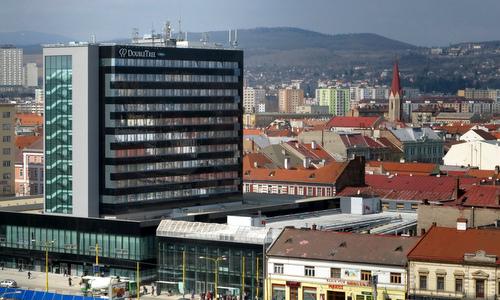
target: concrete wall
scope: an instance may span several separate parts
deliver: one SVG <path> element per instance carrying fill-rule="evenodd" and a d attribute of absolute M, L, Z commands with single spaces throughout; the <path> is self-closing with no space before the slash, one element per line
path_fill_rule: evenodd
<path fill-rule="evenodd" d="M 464 207 L 460 208 L 452 206 L 424 205 L 422 204 L 418 206 L 418 222 L 417 226 L 418 234 L 421 234 L 422 229 L 428 230 L 434 221 L 437 226 L 445 227 L 456 228 L 456 222 L 458 218 L 466 218 L 468 221 L 468 227 L 473 227 L 493 224 L 496 220 L 500 220 L 500 209 L 482 208 L 474 208 Z"/>

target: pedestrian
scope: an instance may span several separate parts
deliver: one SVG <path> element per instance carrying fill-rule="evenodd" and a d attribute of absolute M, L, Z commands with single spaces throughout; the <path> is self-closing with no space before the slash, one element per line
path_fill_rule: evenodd
<path fill-rule="evenodd" d="M 67 277 L 67 270 L 65 269 L 64 268 L 63 277 Z"/>
<path fill-rule="evenodd" d="M 153 284 L 151 287 L 151 295 L 154 296 L 155 288 Z"/>
<path fill-rule="evenodd" d="M 194 300 L 195 296 L 195 292 L 193 289 L 191 296 L 191 300 Z"/>
<path fill-rule="evenodd" d="M 29 270 L 27 274 L 29 280 L 30 278 L 31 280 L 31 273 Z"/>
<path fill-rule="evenodd" d="M 68 282 L 69 286 L 72 286 L 72 281 L 71 277 L 68 277 Z"/>
<path fill-rule="evenodd" d="M 143 286 L 143 294 L 146 295 L 148 294 L 148 291 L 146 286 Z"/>

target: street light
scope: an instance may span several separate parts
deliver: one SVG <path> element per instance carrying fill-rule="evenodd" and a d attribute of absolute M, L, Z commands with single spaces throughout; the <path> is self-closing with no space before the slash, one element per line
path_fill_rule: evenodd
<path fill-rule="evenodd" d="M 222 256 L 214 258 L 211 257 L 199 256 L 200 259 L 206 259 L 214 262 L 215 264 L 215 298 L 213 299 L 217 299 L 218 297 L 218 265 L 219 261 L 223 261 L 227 260 L 227 258 L 226 256 Z"/>
<path fill-rule="evenodd" d="M 48 293 L 49 286 L 48 285 L 49 280 L 48 279 L 48 249 L 50 244 L 51 246 L 54 242 L 55 244 L 55 240 L 50 240 L 52 241 L 45 241 L 43 245 L 44 245 L 45 249 L 45 263 L 46 279 L 45 288 Z M 37 242 L 36 240 L 32 240 L 32 242 Z"/>

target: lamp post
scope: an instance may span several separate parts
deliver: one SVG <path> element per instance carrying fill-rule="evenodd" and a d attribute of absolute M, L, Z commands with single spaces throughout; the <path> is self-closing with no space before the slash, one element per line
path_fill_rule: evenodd
<path fill-rule="evenodd" d="M 43 245 L 45 248 L 45 270 L 46 276 L 45 285 L 45 289 L 48 293 L 48 286 L 49 288 L 48 281 L 49 283 L 48 276 L 48 253 L 49 245 L 52 245 L 55 241 L 56 240 L 52 240 L 50 241 L 45 241 Z M 32 240 L 32 242 L 37 242 L 36 240 Z"/>
<path fill-rule="evenodd" d="M 222 256 L 214 258 L 211 257 L 199 256 L 200 259 L 206 259 L 214 262 L 215 264 L 215 292 L 214 299 L 217 299 L 218 297 L 218 265 L 219 261 L 223 261 L 227 260 L 227 258 L 226 256 Z"/>

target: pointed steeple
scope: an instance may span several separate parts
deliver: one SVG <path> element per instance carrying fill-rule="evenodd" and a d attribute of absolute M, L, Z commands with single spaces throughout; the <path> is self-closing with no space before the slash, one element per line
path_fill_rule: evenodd
<path fill-rule="evenodd" d="M 398 65 L 398 61 L 396 60 L 393 67 L 393 75 L 391 87 L 391 92 L 393 96 L 399 95 L 400 96 L 402 95 L 402 91 L 400 82 L 399 69 Z"/>

